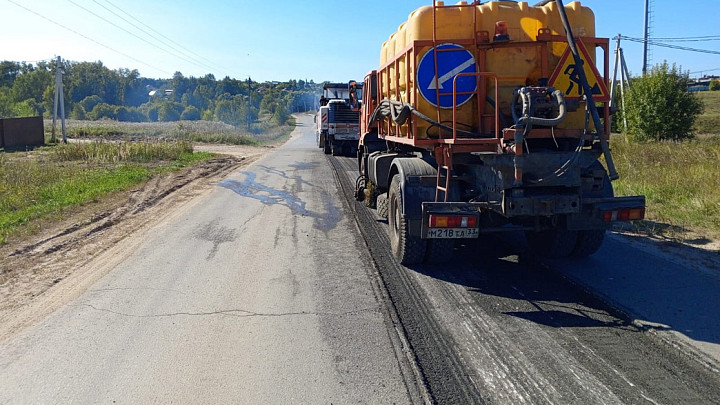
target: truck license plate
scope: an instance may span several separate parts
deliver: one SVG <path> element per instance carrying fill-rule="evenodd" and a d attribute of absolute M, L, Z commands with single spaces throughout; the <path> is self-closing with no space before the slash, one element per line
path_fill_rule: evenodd
<path fill-rule="evenodd" d="M 478 228 L 431 228 L 427 230 L 426 238 L 430 239 L 441 238 L 478 238 L 479 233 Z"/>

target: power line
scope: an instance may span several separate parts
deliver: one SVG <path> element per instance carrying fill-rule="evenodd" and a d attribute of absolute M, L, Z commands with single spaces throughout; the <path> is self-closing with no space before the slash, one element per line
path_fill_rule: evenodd
<path fill-rule="evenodd" d="M 680 50 L 695 52 L 700 53 L 713 54 L 720 55 L 720 51 L 709 50 L 703 49 L 693 48 L 676 45 L 669 44 L 661 42 L 657 42 L 656 40 L 648 39 L 647 44 L 655 46 L 663 47 Z M 621 38 L 629 41 L 641 43 L 647 42 L 640 38 L 636 38 L 621 36 Z"/>
<path fill-rule="evenodd" d="M 189 59 L 184 58 L 171 52 L 166 49 L 159 46 L 122 27 L 109 20 L 90 10 L 78 4 L 72 0 L 66 0 L 77 7 L 106 22 L 119 29 L 152 46 L 167 53 L 172 56 L 193 64 L 200 67 L 207 67 L 199 64 Z"/>
<path fill-rule="evenodd" d="M 663 38 L 657 37 L 652 38 L 653 40 L 668 41 L 703 41 L 716 40 L 720 40 L 720 35 L 713 35 L 709 36 L 686 37 L 667 37 Z"/>
<path fill-rule="evenodd" d="M 28 8 L 12 0 L 6 0 L 9 2 L 49 22 L 73 33 L 107 49 L 143 65 L 147 66 L 151 68 L 164 73 L 169 74 L 169 72 L 155 66 L 149 64 L 145 62 L 113 48 L 87 36 L 64 25 L 55 21 Z"/>
<path fill-rule="evenodd" d="M 102 4 L 97 0 L 93 0 L 96 4 L 127 23 L 150 37 L 162 44 L 169 47 L 185 57 L 198 63 L 205 67 L 210 69 L 214 69 L 214 67 L 210 66 L 180 50 L 176 48 L 170 44 L 162 40 L 140 27 L 109 8 Z"/>
<path fill-rule="evenodd" d="M 711 69 L 705 69 L 693 72 L 689 72 L 689 74 L 694 74 L 708 72 L 715 71 L 719 71 L 720 69 L 720 68 L 713 68 Z"/>
<path fill-rule="evenodd" d="M 54 59 L 50 58 L 52 59 L 46 59 L 31 61 L 24 60 L 22 61 L 11 61 L 14 62 L 24 64 L 36 64 L 42 62 L 50 62 Z"/>
<path fill-rule="evenodd" d="M 112 3 L 110 0 L 105 0 L 105 2 L 137 22 L 155 33 L 169 41 L 180 48 L 193 55 L 208 62 L 217 67 L 226 70 L 231 70 L 224 67 L 218 65 L 212 61 L 192 51 L 160 32 L 156 30 L 150 25 L 146 24 L 130 14 L 128 12 Z"/>

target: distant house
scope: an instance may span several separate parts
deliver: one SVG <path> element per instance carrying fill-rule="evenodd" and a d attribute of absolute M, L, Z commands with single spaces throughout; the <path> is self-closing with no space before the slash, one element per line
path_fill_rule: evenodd
<path fill-rule="evenodd" d="M 170 89 L 162 90 L 157 89 L 153 89 L 147 94 L 151 97 L 160 97 L 165 96 L 163 97 L 168 97 L 172 96 L 174 90 Z"/>
<path fill-rule="evenodd" d="M 688 91 L 708 91 L 711 81 L 716 80 L 720 80 L 720 76 L 707 76 L 707 75 L 700 78 L 692 79 L 688 87 Z"/>

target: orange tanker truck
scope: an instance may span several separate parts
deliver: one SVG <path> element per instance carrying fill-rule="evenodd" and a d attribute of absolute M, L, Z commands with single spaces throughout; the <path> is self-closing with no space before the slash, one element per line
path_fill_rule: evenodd
<path fill-rule="evenodd" d="M 614 222 L 644 219 L 645 196 L 614 197 L 611 181 L 617 177 L 608 143 L 610 124 L 609 94 L 608 89 L 609 39 L 596 37 L 594 12 L 576 0 L 566 5 L 557 0 L 531 6 L 526 2 L 500 1 L 448 4 L 438 1 L 413 11 L 381 47 L 379 67 L 365 75 L 362 99 L 356 197 L 388 219 L 391 250 L 400 263 L 441 262 L 451 258 L 455 239 L 476 238 L 483 232 L 524 231 L 531 250 L 550 257 L 587 256 L 599 250 L 606 231 Z"/>

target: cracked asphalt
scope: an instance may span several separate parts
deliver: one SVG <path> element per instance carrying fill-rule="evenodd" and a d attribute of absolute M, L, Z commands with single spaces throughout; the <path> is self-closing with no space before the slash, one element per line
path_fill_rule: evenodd
<path fill-rule="evenodd" d="M 301 116 L 293 139 L 255 164 L 227 177 L 213 191 L 148 231 L 139 245 L 124 252 L 124 260 L 72 302 L 0 344 L 0 403 L 415 403 L 422 402 L 422 392 L 415 382 L 413 369 L 394 326 L 365 245 L 339 193 L 332 169 L 314 143 L 311 116 Z"/>

